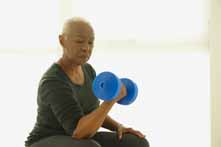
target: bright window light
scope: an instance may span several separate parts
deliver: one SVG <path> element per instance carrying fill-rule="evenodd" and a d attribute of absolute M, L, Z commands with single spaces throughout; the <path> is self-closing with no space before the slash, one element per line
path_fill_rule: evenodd
<path fill-rule="evenodd" d="M 90 20 L 95 27 L 97 38 L 101 40 L 119 40 L 117 39 L 126 40 L 131 39 L 140 40 L 144 40 L 151 43 L 156 42 L 201 42 L 207 40 L 208 16 L 208 0 L 166 0 L 156 0 L 152 1 L 142 0 L 138 0 L 134 1 L 130 0 L 113 0 L 109 1 L 97 0 L 90 1 L 86 0 L 72 0 L 72 15 L 82 16 Z"/>
<path fill-rule="evenodd" d="M 16 1 L 14 0 L 0 1 L 0 19 L 1 17 L 0 38 L 1 42 L 0 47 L 0 51 L 5 50 L 11 49 L 16 50 L 30 49 L 49 48 L 53 48 L 57 47 L 57 37 L 59 21 L 59 0 L 36 0 L 38 1 L 32 0 L 22 0 Z"/>

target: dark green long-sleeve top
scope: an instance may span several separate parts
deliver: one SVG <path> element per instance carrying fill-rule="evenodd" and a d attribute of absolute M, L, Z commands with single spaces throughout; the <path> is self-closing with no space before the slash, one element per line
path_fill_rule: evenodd
<path fill-rule="evenodd" d="M 95 71 L 90 64 L 86 63 L 82 67 L 84 74 L 85 80 L 83 85 L 77 85 L 72 82 L 67 75 L 57 63 L 53 63 L 50 68 L 46 71 L 41 79 L 39 84 L 37 100 L 38 108 L 37 119 L 35 125 L 33 129 L 30 133 L 26 141 L 25 140 L 25 145 L 28 146 L 37 141 L 46 137 L 57 135 L 72 135 L 73 132 L 79 120 L 82 116 L 87 114 L 96 109 L 99 105 L 99 100 L 93 95 L 92 88 L 92 82 L 96 75 Z"/>

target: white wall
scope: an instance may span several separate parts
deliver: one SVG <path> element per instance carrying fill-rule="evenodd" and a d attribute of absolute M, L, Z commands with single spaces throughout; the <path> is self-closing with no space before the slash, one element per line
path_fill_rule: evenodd
<path fill-rule="evenodd" d="M 220 147 L 221 145 L 221 4 L 220 0 L 212 0 L 211 7 L 210 31 L 210 51 L 211 57 L 210 55 L 211 61 L 211 114 L 212 122 L 211 120 L 212 126 L 211 132 L 212 134 L 212 138 L 211 143 L 212 147 Z"/>

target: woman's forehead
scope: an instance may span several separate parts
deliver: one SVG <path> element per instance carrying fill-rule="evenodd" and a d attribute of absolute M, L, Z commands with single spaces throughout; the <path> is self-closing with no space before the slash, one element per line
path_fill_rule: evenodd
<path fill-rule="evenodd" d="M 94 38 L 94 33 L 92 27 L 88 26 L 90 25 L 84 24 L 74 24 L 73 26 L 72 24 L 68 30 L 68 34 L 73 37 L 79 37 L 83 38 L 81 37 L 86 38 L 84 37 Z"/>

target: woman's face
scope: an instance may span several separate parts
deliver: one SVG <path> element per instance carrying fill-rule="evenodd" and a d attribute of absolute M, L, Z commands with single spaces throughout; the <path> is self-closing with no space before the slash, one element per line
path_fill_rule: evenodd
<path fill-rule="evenodd" d="M 59 35 L 60 42 L 63 47 L 64 51 L 64 56 L 74 64 L 80 65 L 86 63 L 89 59 L 90 58 L 93 47 L 94 41 L 94 33 L 92 27 L 87 24 L 82 22 L 79 22 L 72 25 L 71 26 L 68 30 L 68 32 L 60 36 Z"/>

